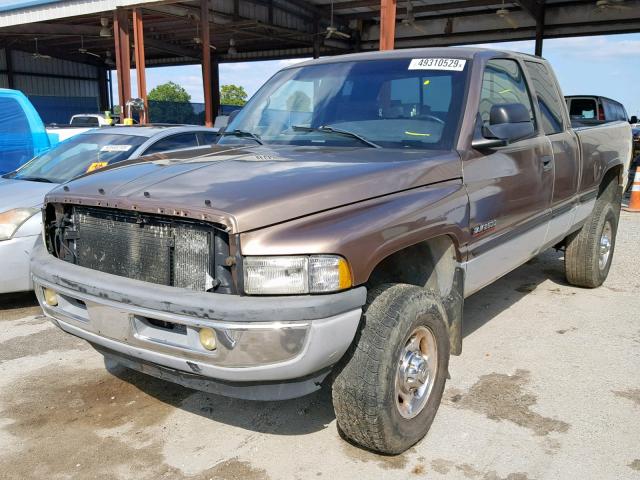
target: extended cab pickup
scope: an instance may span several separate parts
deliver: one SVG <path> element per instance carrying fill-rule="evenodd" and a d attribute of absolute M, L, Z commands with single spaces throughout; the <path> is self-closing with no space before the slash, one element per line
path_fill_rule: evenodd
<path fill-rule="evenodd" d="M 575 286 L 599 287 L 607 277 L 615 245 L 623 180 L 631 158 L 630 124 L 621 121 L 574 131 L 559 87 L 549 64 L 541 58 L 492 50 L 451 48 L 406 50 L 326 58 L 287 68 L 273 76 L 232 120 L 212 154 L 186 159 L 163 159 L 113 167 L 73 181 L 48 194 L 44 210 L 44 243 L 33 252 L 31 270 L 42 310 L 63 330 L 87 340 L 105 355 L 129 367 L 194 388 L 240 398 L 282 399 L 305 395 L 329 383 L 339 427 L 353 441 L 378 452 L 399 453 L 424 437 L 435 416 L 448 374 L 449 355 L 462 353 L 463 300 L 549 247 L 564 248 L 567 280 Z"/>

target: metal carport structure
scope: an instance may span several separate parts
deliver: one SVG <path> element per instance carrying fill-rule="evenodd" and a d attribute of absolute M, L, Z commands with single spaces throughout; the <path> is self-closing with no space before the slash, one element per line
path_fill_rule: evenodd
<path fill-rule="evenodd" d="M 35 54 L 38 38 L 38 54 L 93 66 L 97 70 L 102 92 L 106 90 L 106 71 L 115 68 L 119 81 L 119 104 L 123 105 L 131 96 L 130 67 L 136 67 L 141 96 L 145 97 L 145 66 L 202 64 L 206 108 L 205 123 L 211 123 L 218 106 L 218 63 L 333 55 L 364 50 L 453 45 L 514 40 L 536 39 L 536 54 L 542 54 L 543 39 L 565 37 L 640 32 L 640 0 L 261 0 L 172 0 L 156 1 L 134 0 L 6 0 L 0 2 L 0 49 Z M 16 75 L 10 61 L 0 65 L 0 76 L 5 75 L 10 86 Z"/>

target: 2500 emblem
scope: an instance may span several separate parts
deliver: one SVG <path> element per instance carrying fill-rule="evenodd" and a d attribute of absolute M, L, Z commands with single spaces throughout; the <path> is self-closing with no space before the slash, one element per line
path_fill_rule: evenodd
<path fill-rule="evenodd" d="M 472 229 L 472 235 L 478 235 L 487 231 L 494 228 L 497 224 L 497 221 L 495 219 L 488 222 L 477 225 Z"/>

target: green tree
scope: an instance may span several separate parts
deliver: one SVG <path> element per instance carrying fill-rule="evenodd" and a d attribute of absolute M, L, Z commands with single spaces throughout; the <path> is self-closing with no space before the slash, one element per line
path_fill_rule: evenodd
<path fill-rule="evenodd" d="M 149 116 L 152 121 L 158 123 L 196 123 L 193 107 L 190 102 L 192 96 L 181 86 L 171 81 L 164 84 L 158 85 L 148 93 L 149 112 Z"/>
<path fill-rule="evenodd" d="M 150 91 L 148 95 L 148 100 L 154 101 L 175 102 L 189 103 L 191 100 L 190 94 L 181 86 L 171 81 L 157 86 Z"/>
<path fill-rule="evenodd" d="M 248 94 L 243 87 L 231 84 L 232 85 L 222 85 L 220 89 L 220 103 L 226 105 L 234 105 L 243 106 L 246 102 Z"/>

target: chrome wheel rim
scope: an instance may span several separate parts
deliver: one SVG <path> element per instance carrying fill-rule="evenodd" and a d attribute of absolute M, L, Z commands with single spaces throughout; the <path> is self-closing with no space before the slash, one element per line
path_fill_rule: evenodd
<path fill-rule="evenodd" d="M 396 373 L 395 388 L 395 404 L 402 417 L 409 419 L 418 415 L 423 409 L 426 404 L 434 385 L 438 365 L 437 346 L 435 337 L 429 328 L 420 325 L 409 336 L 401 352 Z"/>
<path fill-rule="evenodd" d="M 600 270 L 604 270 L 608 262 L 611 253 L 612 245 L 612 228 L 611 223 L 607 221 L 604 225 L 600 240 L 599 247 L 599 266 Z"/>

